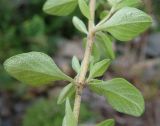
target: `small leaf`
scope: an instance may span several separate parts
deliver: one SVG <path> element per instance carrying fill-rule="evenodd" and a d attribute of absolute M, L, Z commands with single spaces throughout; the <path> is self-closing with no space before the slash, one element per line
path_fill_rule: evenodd
<path fill-rule="evenodd" d="M 72 67 L 75 71 L 75 72 L 79 73 L 81 68 L 81 66 L 77 57 L 75 55 L 72 59 Z"/>
<path fill-rule="evenodd" d="M 102 122 L 101 123 L 96 125 L 97 126 L 114 126 L 115 125 L 115 121 L 113 119 L 110 119 L 106 120 Z"/>
<path fill-rule="evenodd" d="M 110 64 L 110 59 L 105 59 L 101 61 L 93 65 L 93 66 L 90 71 L 89 78 L 89 79 L 97 77 L 102 76 L 109 66 Z"/>
<path fill-rule="evenodd" d="M 83 24 L 83 20 L 82 22 L 78 17 L 74 16 L 72 21 L 73 21 L 74 26 L 80 31 L 86 34 L 88 34 L 87 28 L 86 27 L 84 23 Z"/>
<path fill-rule="evenodd" d="M 115 10 L 116 10 L 120 9 L 124 7 L 136 7 L 141 4 L 141 0 L 108 0 L 109 3 L 112 7 L 113 5 Z"/>
<path fill-rule="evenodd" d="M 105 18 L 107 15 L 108 17 L 109 11 L 105 10 L 100 13 L 100 18 L 101 20 Z"/>
<path fill-rule="evenodd" d="M 141 33 L 145 31 L 150 25 L 152 21 L 151 17 L 145 13 L 138 9 L 129 7 L 126 7 L 121 9 L 117 12 L 107 21 L 103 24 L 98 27 L 97 29 L 100 30 L 107 31 L 112 34 L 115 38 L 121 41 L 128 41 L 134 38 L 140 34 Z"/>
<path fill-rule="evenodd" d="M 65 16 L 71 13 L 76 7 L 78 3 L 77 0 L 46 0 L 48 1 L 44 4 L 43 9 L 43 11 L 47 13 L 47 14 L 61 16 Z"/>
<path fill-rule="evenodd" d="M 71 83 L 69 84 L 63 88 L 58 98 L 58 99 L 57 103 L 60 104 L 61 104 L 68 98 L 66 97 L 70 98 L 75 92 L 75 86 Z"/>
<path fill-rule="evenodd" d="M 98 43 L 94 42 L 93 44 L 92 55 L 94 58 L 94 62 L 98 62 L 100 60 L 101 56 L 102 53 L 99 51 L 99 47 Z"/>
<path fill-rule="evenodd" d="M 37 52 L 28 52 L 30 53 L 25 53 L 14 56 L 5 61 L 4 66 L 5 70 L 12 76 L 18 80 L 23 82 L 24 83 L 36 86 L 49 83 L 53 81 L 60 80 L 64 80 L 73 81 L 73 79 L 63 73 L 57 66 L 52 59 L 47 55 L 43 53 Z"/>
<path fill-rule="evenodd" d="M 100 42 L 102 43 L 104 48 L 105 48 L 105 54 L 111 59 L 115 59 L 115 54 L 113 50 L 113 47 L 112 42 L 108 36 L 109 35 L 102 33 L 104 32 L 98 32 L 96 35 L 96 37 L 99 41 Z"/>
<path fill-rule="evenodd" d="M 120 112 L 135 116 L 140 116 L 144 111 L 144 100 L 142 95 L 139 91 L 138 89 L 137 89 L 127 81 L 121 78 L 117 78 L 112 80 L 102 82 L 98 83 L 100 82 L 93 83 L 95 82 L 90 83 L 90 85 L 89 85 L 92 90 L 101 95 L 104 95 L 107 99 L 107 100 L 112 107 L 119 112 Z"/>
<path fill-rule="evenodd" d="M 85 0 L 78 0 L 79 7 L 82 13 L 86 18 L 90 19 L 90 13 L 89 8 Z"/>
<path fill-rule="evenodd" d="M 66 106 L 65 115 L 62 126 L 76 126 L 76 120 L 71 108 L 70 103 L 68 97 L 66 101 Z"/>

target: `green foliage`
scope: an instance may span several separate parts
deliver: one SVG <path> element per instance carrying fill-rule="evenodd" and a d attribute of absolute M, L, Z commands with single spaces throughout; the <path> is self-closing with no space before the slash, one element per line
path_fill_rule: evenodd
<path fill-rule="evenodd" d="M 46 0 L 30 0 L 26 2 L 24 1 L 0 0 L 0 34 L 0 64 L 3 64 L 4 61 L 11 56 L 26 52 L 34 51 L 43 52 L 48 54 L 51 56 L 55 55 L 56 52 L 58 48 L 57 47 L 59 41 L 61 40 L 62 36 L 68 39 L 69 39 L 74 35 L 78 33 L 74 28 L 71 21 L 72 19 L 72 15 L 62 18 L 62 19 L 58 17 L 51 17 L 47 15 L 42 12 L 42 6 L 45 1 Z M 11 89 L 16 90 L 20 90 L 18 85 L 17 87 L 17 84 L 21 83 L 13 79 L 3 70 L 5 69 L 0 69 L 0 88 L 6 90 Z M 77 11 L 73 13 L 79 17 L 81 17 L 79 11 Z"/>
<path fill-rule="evenodd" d="M 109 4 L 114 7 L 115 10 L 117 10 L 124 7 L 128 6 L 129 7 L 137 7 L 139 4 L 140 6 L 141 0 L 108 0 Z"/>
<path fill-rule="evenodd" d="M 112 107 L 118 111 L 124 113 L 135 116 L 140 116 L 144 111 L 144 100 L 142 94 L 131 84 L 127 81 L 123 79 L 119 78 L 117 78 L 112 80 L 101 82 L 95 82 L 97 83 L 92 82 L 89 86 L 93 91 L 101 95 L 104 95 L 107 99 L 107 100 Z"/>
<path fill-rule="evenodd" d="M 44 5 L 43 10 L 48 14 L 60 16 L 65 16 L 71 13 L 72 11 L 73 13 L 73 11 L 77 5 L 77 0 L 47 0 L 47 1 Z"/>
<path fill-rule="evenodd" d="M 58 80 L 65 80 L 72 81 L 72 79 L 66 75 L 58 68 L 54 62 L 50 57 L 43 53 L 37 52 L 31 52 L 29 53 L 25 53 L 14 56 L 5 61 L 4 65 L 5 69 L 10 75 L 23 82 L 27 84 L 30 84 L 34 86 L 50 83 L 50 82 Z"/>
<path fill-rule="evenodd" d="M 79 7 L 82 13 L 86 18 L 90 19 L 90 13 L 89 8 L 85 0 L 78 0 Z"/>
<path fill-rule="evenodd" d="M 39 36 L 38 37 L 42 35 L 44 35 L 45 31 L 45 24 L 42 18 L 37 15 L 36 15 L 30 20 L 28 20 L 23 23 L 23 26 L 24 34 L 31 37 L 35 36 Z"/>
<path fill-rule="evenodd" d="M 143 12 L 135 8 L 127 7 L 125 7 L 118 11 L 107 21 L 103 24 L 98 27 L 97 30 L 100 30 L 107 31 L 112 34 L 115 38 L 121 41 L 128 41 L 139 35 L 141 33 L 145 31 L 150 25 L 152 21 L 150 16 L 149 16 Z"/>
<path fill-rule="evenodd" d="M 96 38 L 99 43 L 100 41 L 102 46 L 98 48 L 100 48 L 102 51 L 102 47 L 104 49 L 104 53 L 107 57 L 108 58 L 113 60 L 115 58 L 115 54 L 113 50 L 113 45 L 111 39 L 107 36 L 109 35 L 102 33 L 104 32 L 99 32 L 98 34 L 97 32 Z"/>
<path fill-rule="evenodd" d="M 75 56 L 73 56 L 72 61 L 72 68 L 73 68 L 75 72 L 79 73 L 80 71 L 81 66 L 77 57 Z"/>
<path fill-rule="evenodd" d="M 57 105 L 56 100 L 56 99 L 52 98 L 54 99 L 42 99 L 34 101 L 34 104 L 30 106 L 29 107 L 26 112 L 23 119 L 23 123 L 22 126 L 62 126 L 62 123 L 63 119 L 65 112 L 64 114 L 64 109 L 65 109 L 64 105 Z M 81 116 L 80 123 L 84 123 L 94 118 L 92 117 L 94 116 L 95 120 L 98 116 L 97 117 L 96 113 L 92 112 L 86 104 L 82 104 L 81 107 Z"/>
<path fill-rule="evenodd" d="M 106 120 L 102 122 L 101 123 L 96 125 L 97 126 L 114 126 L 115 125 L 115 121 L 113 119 L 110 119 Z"/>
<path fill-rule="evenodd" d="M 101 20 L 105 18 L 107 15 L 108 17 L 109 11 L 105 10 L 100 13 L 100 18 Z"/>
<path fill-rule="evenodd" d="M 94 11 L 90 5 L 89 9 L 88 1 L 84 0 L 47 0 L 42 9 L 48 14 L 60 16 L 65 16 L 73 12 L 77 5 L 78 4 L 82 14 L 88 19 L 89 22 L 88 31 L 85 25 L 85 23 L 75 16 L 73 19 L 73 23 L 76 28 L 87 35 L 87 39 L 84 39 L 89 41 L 87 44 L 87 48 L 82 66 L 80 65 L 79 60 L 75 57 L 73 57 L 72 62 L 72 67 L 77 73 L 74 80 L 70 77 L 65 74 L 61 71 L 50 57 L 45 54 L 37 52 L 33 52 L 20 54 L 12 57 L 7 60 L 4 64 L 6 71 L 11 75 L 17 79 L 25 83 L 33 85 L 39 85 L 49 83 L 56 80 L 66 80 L 72 82 L 64 88 L 60 94 L 58 101 L 59 105 L 65 101 L 66 101 L 66 106 L 65 115 L 63 121 L 63 126 L 77 126 L 78 119 L 77 121 L 76 116 L 73 112 L 69 101 L 69 97 L 76 91 L 78 97 L 78 101 L 74 103 L 76 103 L 80 101 L 81 93 L 83 88 L 85 84 L 89 84 L 89 88 L 100 95 L 104 95 L 111 106 L 116 110 L 120 112 L 135 116 L 139 116 L 143 113 L 144 109 L 144 100 L 142 94 L 132 85 L 124 79 L 120 78 L 113 79 L 108 81 L 105 81 L 94 79 L 103 75 L 109 66 L 111 61 L 115 58 L 115 55 L 112 46 L 112 42 L 110 38 L 109 33 L 118 40 L 123 41 L 129 41 L 143 32 L 149 27 L 152 21 L 151 17 L 142 11 L 132 7 L 138 6 L 141 0 L 107 0 L 112 7 L 109 13 L 102 14 L 102 20 L 95 26 L 95 19 L 91 19 L 90 11 Z M 38 36 L 38 38 L 44 34 L 44 27 L 43 22 L 39 17 L 34 17 L 31 23 L 25 22 L 23 28 L 26 29 L 26 34 L 30 36 L 34 30 L 33 36 Z M 99 126 L 114 126 L 114 120 L 108 120 L 96 125 Z M 87 75 L 88 65 L 90 65 L 89 73 L 89 77 L 81 78 L 81 74 L 83 75 Z M 11 30 L 11 35 L 15 32 L 13 27 Z M 92 42 L 94 38 L 93 49 L 92 53 Z M 35 28 L 40 25 L 39 29 L 35 29 Z M 79 109 L 79 103 L 78 104 L 77 109 Z M 79 82 L 82 78 L 82 82 Z M 105 60 L 100 60 L 103 58 Z M 78 77 L 78 83 L 77 80 L 77 76 Z"/>
<path fill-rule="evenodd" d="M 70 103 L 68 98 L 66 101 L 66 103 L 65 116 L 63 120 L 63 122 L 62 126 L 76 126 L 76 120 L 71 108 Z"/>
<path fill-rule="evenodd" d="M 87 78 L 92 79 L 93 78 L 102 76 L 109 66 L 110 64 L 110 59 L 105 59 L 99 62 L 94 64 L 90 69 L 91 69 L 90 72 L 89 77 Z"/>
<path fill-rule="evenodd" d="M 78 17 L 74 16 L 72 21 L 73 21 L 74 26 L 80 31 L 86 34 L 88 34 L 87 28 L 86 27 L 84 23 L 83 24 L 83 20 L 82 22 Z"/>
<path fill-rule="evenodd" d="M 30 106 L 27 110 L 23 120 L 23 126 L 54 126 L 52 125 L 56 126 L 60 126 L 62 123 L 64 112 L 64 106 L 61 105 L 57 106 L 55 101 L 54 99 L 50 100 L 43 100 L 45 99 L 37 101 L 36 100 L 36 104 L 35 102 L 31 107 Z"/>
<path fill-rule="evenodd" d="M 75 92 L 75 85 L 71 83 L 69 84 L 63 88 L 58 98 L 58 99 L 57 103 L 60 104 L 61 104 L 66 101 L 66 99 L 71 97 Z"/>

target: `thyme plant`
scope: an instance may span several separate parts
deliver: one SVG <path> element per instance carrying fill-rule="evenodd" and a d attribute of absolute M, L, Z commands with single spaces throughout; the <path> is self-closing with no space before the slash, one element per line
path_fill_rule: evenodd
<path fill-rule="evenodd" d="M 107 101 L 116 111 L 134 116 L 140 116 L 144 111 L 144 100 L 142 95 L 139 90 L 126 80 L 122 78 L 117 78 L 110 80 L 99 80 L 96 78 L 103 75 L 109 66 L 112 61 L 115 57 L 115 55 L 112 47 L 112 43 L 111 39 L 115 38 L 120 41 L 127 41 L 131 40 L 146 30 L 150 25 L 152 21 L 151 17 L 142 11 L 135 8 L 142 2 L 139 0 L 109 0 L 104 2 L 108 2 L 111 7 L 109 13 L 105 9 L 103 12 L 103 17 L 96 25 L 95 18 L 96 4 L 101 1 L 99 0 L 47 0 L 44 5 L 43 9 L 47 14 L 61 16 L 65 16 L 73 12 L 78 5 L 82 13 L 88 20 L 88 26 L 86 26 L 84 22 L 76 16 L 73 17 L 73 24 L 78 30 L 86 35 L 86 38 L 84 38 L 85 51 L 84 56 L 82 63 L 74 56 L 72 60 L 72 68 L 76 71 L 77 75 L 73 79 L 61 71 L 51 58 L 47 55 L 43 53 L 39 52 L 32 52 L 20 54 L 12 57 L 5 61 L 4 66 L 5 69 L 10 75 L 24 83 L 29 84 L 33 86 L 37 86 L 47 84 L 59 80 L 64 80 L 70 83 L 62 89 L 58 99 L 58 104 L 66 103 L 66 107 L 65 114 L 62 126 L 78 126 L 78 121 L 81 101 L 81 97 L 84 87 L 86 86 L 94 92 L 105 97 Z M 101 123 L 95 126 L 113 126 L 116 124 L 112 118 Z M 69 100 L 72 94 L 75 94 L 75 101 L 73 109 L 71 108 Z"/>

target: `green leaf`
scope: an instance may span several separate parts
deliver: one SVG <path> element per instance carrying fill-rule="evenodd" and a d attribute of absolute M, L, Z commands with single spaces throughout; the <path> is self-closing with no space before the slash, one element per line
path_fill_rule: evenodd
<path fill-rule="evenodd" d="M 113 5 L 115 10 L 116 10 L 120 9 L 124 7 L 128 7 L 126 6 L 131 7 L 136 7 L 141 4 L 141 0 L 108 0 L 109 3 L 112 7 Z"/>
<path fill-rule="evenodd" d="M 108 36 L 109 35 L 102 33 L 104 32 L 98 32 L 96 35 L 96 36 L 100 43 L 101 42 L 102 43 L 104 48 L 105 48 L 105 54 L 111 59 L 115 59 L 115 54 L 113 50 L 113 47 L 112 42 Z"/>
<path fill-rule="evenodd" d="M 90 13 L 89 8 L 85 0 L 78 0 L 79 7 L 82 13 L 86 18 L 90 19 Z"/>
<path fill-rule="evenodd" d="M 90 71 L 89 78 L 89 79 L 102 76 L 109 66 L 110 64 L 110 59 L 105 59 L 99 62 L 94 64 Z"/>
<path fill-rule="evenodd" d="M 72 96 L 75 92 L 75 86 L 71 83 L 69 84 L 63 88 L 58 98 L 58 99 L 57 103 L 60 104 L 62 104 L 67 98 L 68 96 L 68 98 Z"/>
<path fill-rule="evenodd" d="M 77 57 L 75 55 L 72 59 L 72 67 L 75 71 L 75 72 L 79 73 L 81 68 L 81 66 Z"/>
<path fill-rule="evenodd" d="M 71 13 L 76 7 L 78 3 L 77 0 L 46 0 L 48 1 L 44 4 L 43 9 L 43 11 L 47 13 L 47 14 L 61 16 L 65 16 Z"/>
<path fill-rule="evenodd" d="M 101 20 L 105 18 L 107 15 L 108 17 L 109 11 L 105 10 L 100 13 L 100 18 Z"/>
<path fill-rule="evenodd" d="M 112 107 L 119 112 L 120 112 L 135 116 L 140 116 L 144 111 L 144 100 L 142 95 L 137 88 L 136 88 L 127 81 L 121 78 L 117 78 L 115 79 L 98 83 L 93 83 L 93 82 L 89 85 L 91 89 L 92 90 L 101 95 L 104 95 L 107 99 L 107 100 Z"/>
<path fill-rule="evenodd" d="M 74 26 L 80 31 L 86 34 L 88 34 L 87 28 L 86 27 L 82 20 L 81 21 L 78 17 L 74 16 L 72 21 L 73 21 Z"/>
<path fill-rule="evenodd" d="M 104 80 L 92 79 L 88 82 L 92 84 L 93 83 L 102 83 L 103 81 Z"/>
<path fill-rule="evenodd" d="M 110 119 L 106 120 L 102 122 L 101 123 L 96 125 L 97 126 L 114 126 L 115 125 L 115 121 L 113 119 Z"/>
<path fill-rule="evenodd" d="M 112 6 L 114 6 L 118 4 L 122 1 L 124 0 L 108 0 L 109 4 Z M 133 0 L 133 1 L 134 1 L 135 0 Z"/>
<path fill-rule="evenodd" d="M 99 51 L 99 47 L 98 43 L 94 42 L 93 44 L 92 55 L 94 58 L 94 62 L 98 62 L 100 60 L 102 52 Z"/>
<path fill-rule="evenodd" d="M 66 101 L 66 106 L 65 115 L 62 126 L 76 126 L 76 120 L 71 108 L 70 103 L 68 97 Z"/>
<path fill-rule="evenodd" d="M 29 84 L 34 86 L 38 86 L 40 85 L 49 83 L 53 81 L 60 80 L 64 80 L 73 81 L 73 79 L 63 73 L 57 66 L 52 59 L 47 55 L 43 53 L 37 52 L 28 52 L 30 53 L 25 53 L 14 56 L 5 61 L 4 66 L 5 70 L 12 76 L 17 79 L 27 84 Z"/>
<path fill-rule="evenodd" d="M 103 24 L 98 27 L 97 29 L 100 30 L 107 31 L 112 34 L 115 38 L 121 41 L 128 41 L 139 35 L 141 33 L 145 31 L 150 25 L 152 21 L 151 17 L 142 11 L 135 8 L 128 7 L 124 7 L 126 8 L 121 9 L 117 12 L 107 21 Z"/>

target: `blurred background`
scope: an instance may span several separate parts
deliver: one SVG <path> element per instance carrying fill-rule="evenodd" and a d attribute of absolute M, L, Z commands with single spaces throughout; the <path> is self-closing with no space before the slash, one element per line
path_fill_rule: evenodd
<path fill-rule="evenodd" d="M 82 39 L 84 36 L 75 29 L 72 24 L 72 19 L 73 15 L 76 15 L 85 21 L 86 20 L 80 13 L 78 7 L 72 15 L 65 17 L 56 17 L 47 15 L 42 11 L 42 7 L 45 1 L 46 0 L 0 0 L 0 126 L 60 126 L 64 115 L 64 105 L 57 105 L 56 103 L 57 97 L 60 91 L 67 82 L 56 82 L 50 85 L 37 88 L 33 88 L 22 84 L 8 75 L 3 68 L 3 62 L 10 57 L 17 54 L 32 51 L 40 51 L 49 54 L 63 71 L 74 78 L 75 74 L 71 67 L 71 59 L 73 55 L 77 56 L 81 61 L 83 56 Z M 160 126 L 160 69 L 160 0 L 143 0 L 143 6 L 139 7 L 153 17 L 153 23 L 150 29 L 140 36 L 128 43 L 118 42 L 114 41 L 114 47 L 117 57 L 114 61 L 106 74 L 101 79 L 109 79 L 115 77 L 124 77 L 134 84 L 144 95 L 146 103 L 146 108 L 145 112 L 141 118 L 137 118 L 119 113 L 115 111 L 106 103 L 104 98 L 93 93 L 87 89 L 84 90 L 83 97 L 83 102 L 81 108 L 81 113 L 80 122 L 88 126 L 99 122 L 107 118 L 115 118 L 117 123 L 116 126 Z M 103 2 L 106 0 L 98 0 L 98 8 L 97 15 L 105 8 L 109 6 Z"/>

